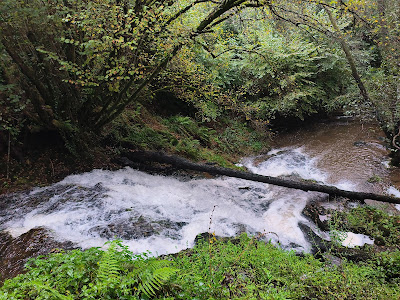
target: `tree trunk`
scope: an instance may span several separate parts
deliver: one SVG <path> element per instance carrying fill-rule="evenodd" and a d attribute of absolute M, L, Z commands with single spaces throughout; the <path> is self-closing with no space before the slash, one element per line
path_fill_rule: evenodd
<path fill-rule="evenodd" d="M 299 182 L 291 180 L 268 176 L 259 175 L 257 174 L 203 164 L 194 163 L 180 157 L 167 155 L 161 152 L 153 152 L 149 151 L 141 152 L 135 152 L 134 151 L 123 153 L 128 159 L 134 162 L 145 163 L 154 162 L 168 164 L 178 169 L 184 169 L 202 172 L 204 172 L 215 175 L 221 175 L 238 178 L 259 182 L 276 185 L 284 187 L 297 189 L 305 191 L 313 191 L 325 193 L 334 196 L 340 196 L 356 200 L 363 200 L 367 199 L 397 204 L 400 204 L 400 198 L 375 194 L 342 190 L 335 187 L 313 183 L 305 182 Z M 130 164 L 125 162 L 128 166 Z"/>
<path fill-rule="evenodd" d="M 350 48 L 346 42 L 336 21 L 335 18 L 329 8 L 325 6 L 324 8 L 327 13 L 333 28 L 336 34 L 336 37 L 340 44 L 345 54 L 347 60 L 350 66 L 353 78 L 354 78 L 359 88 L 360 92 L 360 93 L 365 101 L 368 102 L 370 101 L 367 91 L 359 74 L 357 70 L 355 62 L 353 56 L 352 56 Z"/>

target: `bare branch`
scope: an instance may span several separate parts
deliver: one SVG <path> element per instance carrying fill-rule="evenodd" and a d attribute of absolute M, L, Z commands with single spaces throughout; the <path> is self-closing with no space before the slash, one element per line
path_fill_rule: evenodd
<path fill-rule="evenodd" d="M 164 25 L 164 27 L 166 27 L 171 24 L 171 23 L 177 19 L 182 15 L 192 8 L 196 5 L 202 3 L 208 2 L 212 2 L 215 3 L 214 1 L 204 0 L 198 0 L 188 5 L 184 8 L 179 11 L 167 21 Z"/>
<path fill-rule="evenodd" d="M 400 128 L 399 126 L 398 132 L 397 134 L 393 136 L 392 143 L 393 146 L 399 150 L 400 150 L 400 148 L 398 145 L 397 147 L 396 140 L 398 136 L 399 138 L 400 134 Z"/>

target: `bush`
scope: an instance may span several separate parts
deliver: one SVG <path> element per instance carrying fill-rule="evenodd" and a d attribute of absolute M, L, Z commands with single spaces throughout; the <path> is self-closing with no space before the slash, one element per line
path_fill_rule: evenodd
<path fill-rule="evenodd" d="M 92 248 L 85 251 L 75 250 L 66 253 L 62 252 L 30 260 L 27 265 L 28 272 L 11 280 L 7 280 L 0 290 L 0 299 L 8 300 L 13 299 L 149 299 L 155 296 L 164 284 L 177 270 L 169 266 L 169 261 L 150 258 L 145 254 L 135 255 L 118 241 L 110 242 L 107 252 L 96 248 Z"/>

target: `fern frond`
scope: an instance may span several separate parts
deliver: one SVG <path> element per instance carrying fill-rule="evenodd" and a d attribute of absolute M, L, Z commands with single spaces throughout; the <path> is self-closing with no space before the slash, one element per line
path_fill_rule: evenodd
<path fill-rule="evenodd" d="M 149 260 L 147 261 L 146 262 L 146 267 L 154 271 L 162 268 L 169 267 L 171 264 L 171 262 L 167 260 Z"/>
<path fill-rule="evenodd" d="M 111 243 L 109 249 L 105 252 L 104 253 L 99 262 L 99 267 L 97 275 L 98 280 L 103 282 L 108 281 L 111 279 L 116 279 L 119 275 L 120 270 L 118 260 L 116 256 L 117 249 L 115 244 Z"/>
<path fill-rule="evenodd" d="M 164 260 L 148 260 L 143 262 L 136 269 L 129 273 L 127 277 L 131 278 L 131 282 L 136 284 L 139 283 L 137 289 L 148 297 L 152 297 L 156 295 L 157 292 L 171 276 L 179 270 L 168 266 L 172 263 Z"/>

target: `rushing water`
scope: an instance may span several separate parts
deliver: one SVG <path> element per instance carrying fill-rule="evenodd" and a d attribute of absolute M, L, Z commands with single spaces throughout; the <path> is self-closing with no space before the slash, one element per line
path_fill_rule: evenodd
<path fill-rule="evenodd" d="M 155 255 L 177 252 L 193 245 L 196 235 L 210 231 L 219 236 L 233 236 L 244 231 L 253 234 L 260 234 L 266 239 L 297 251 L 310 251 L 311 245 L 298 223 L 315 230 L 315 225 L 301 213 L 309 200 L 326 201 L 326 195 L 314 192 L 306 192 L 226 177 L 210 179 L 185 179 L 147 174 L 130 168 L 125 168 L 117 171 L 95 170 L 82 174 L 69 176 L 62 181 L 50 187 L 36 189 L 31 192 L 6 196 L 10 204 L 0 214 L 0 230 L 4 230 L 17 237 L 38 226 L 48 228 L 55 239 L 72 241 L 78 247 L 102 246 L 109 239 L 120 238 L 135 252 L 151 251 Z M 388 153 L 384 146 L 379 129 L 374 125 L 339 119 L 335 121 L 310 126 L 280 137 L 270 152 L 262 156 L 245 158 L 241 163 L 253 172 L 265 175 L 299 177 L 337 186 L 344 189 L 378 192 L 400 193 L 397 176 L 387 165 Z M 348 234 L 344 243 L 348 246 L 374 242 L 363 235 Z"/>
<path fill-rule="evenodd" d="M 55 186 L 36 190 L 27 195 L 24 201 L 29 202 L 31 198 L 41 197 L 53 189 L 58 193 L 35 207 L 17 207 L 8 213 L 3 227 L 15 237 L 36 227 L 41 226 L 51 229 L 57 238 L 67 239 L 82 247 L 99 246 L 115 236 L 123 239 L 135 251 L 141 252 L 149 250 L 156 254 L 176 252 L 192 245 L 197 234 L 210 230 L 220 236 L 232 236 L 242 231 L 246 231 L 253 234 L 266 232 L 274 240 L 279 239 L 283 246 L 308 251 L 310 246 L 298 226 L 298 222 L 309 223 L 301 214 L 306 202 L 316 194 L 265 185 L 232 178 L 205 179 L 185 181 L 170 177 L 150 175 L 130 168 L 126 168 L 118 171 L 95 170 L 84 174 L 69 176 Z"/>

